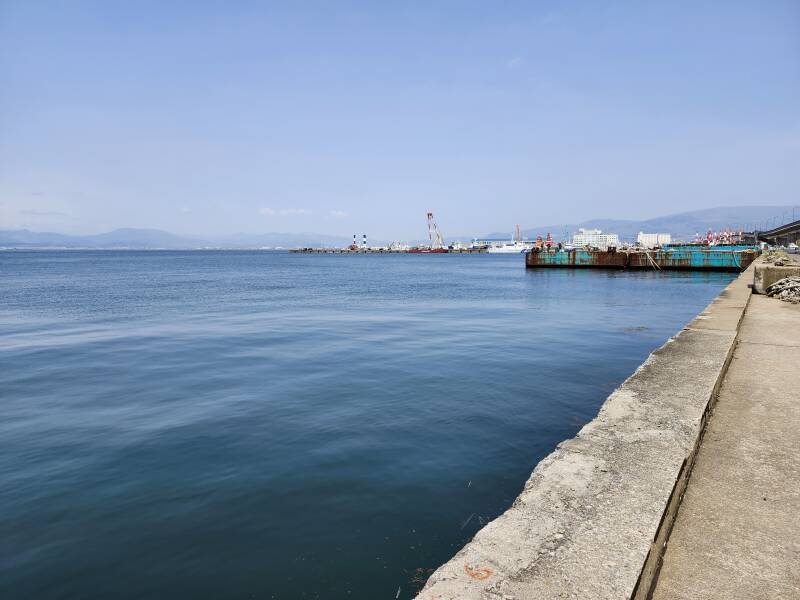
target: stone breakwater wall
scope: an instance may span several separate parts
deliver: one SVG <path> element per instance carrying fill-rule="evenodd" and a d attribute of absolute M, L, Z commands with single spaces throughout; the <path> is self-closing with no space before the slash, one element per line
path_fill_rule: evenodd
<path fill-rule="evenodd" d="M 480 530 L 458 554 L 432 574 L 418 598 L 424 600 L 515 600 L 563 598 L 598 599 L 645 599 L 656 577 L 662 556 L 709 414 L 736 343 L 739 325 L 750 298 L 754 266 L 750 267 L 720 293 L 692 322 L 652 354 L 604 403 L 596 418 L 539 463 L 510 509 Z"/>

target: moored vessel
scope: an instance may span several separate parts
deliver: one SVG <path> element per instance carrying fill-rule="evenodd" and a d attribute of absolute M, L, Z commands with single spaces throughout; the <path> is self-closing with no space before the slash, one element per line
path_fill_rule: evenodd
<path fill-rule="evenodd" d="M 532 249 L 534 244 L 515 240 L 506 243 L 495 245 L 489 245 L 487 249 L 487 253 L 498 254 L 516 254 L 523 253 Z"/>
<path fill-rule="evenodd" d="M 449 253 L 449 249 L 445 248 L 411 248 L 406 252 L 413 254 Z"/>

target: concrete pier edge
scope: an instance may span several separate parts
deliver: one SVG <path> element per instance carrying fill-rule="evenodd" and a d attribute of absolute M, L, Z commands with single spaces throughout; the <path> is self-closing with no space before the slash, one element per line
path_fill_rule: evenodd
<path fill-rule="evenodd" d="M 714 403 L 665 551 L 651 597 L 657 600 L 729 600 L 733 598 L 756 600 L 800 598 L 800 483 L 800 408 L 797 391 L 800 387 L 798 356 L 800 349 L 800 305 L 752 293 L 741 323 L 731 362 Z"/>
<path fill-rule="evenodd" d="M 657 350 L 606 399 L 596 418 L 586 424 L 574 438 L 565 441 L 539 463 L 510 509 L 484 527 L 450 560 L 433 573 L 417 597 L 423 600 L 558 598 L 648 598 L 656 582 L 661 562 L 706 426 L 736 346 L 739 328 L 750 299 L 755 263 L 724 289 L 701 313 Z"/>
<path fill-rule="evenodd" d="M 657 581 L 666 548 L 680 504 L 683 499 L 703 438 L 707 429 L 708 421 L 718 397 L 721 386 L 732 360 L 739 336 L 739 330 L 752 294 L 748 293 L 736 325 L 736 336 L 727 351 L 723 367 L 717 377 L 714 387 L 702 416 L 699 431 L 691 452 L 682 467 L 666 506 L 654 540 L 632 594 L 632 600 L 645 600 L 650 598 Z M 748 273 L 752 273 L 757 264 L 753 264 L 727 287 L 735 284 Z M 745 282 L 752 276 L 747 275 Z"/>

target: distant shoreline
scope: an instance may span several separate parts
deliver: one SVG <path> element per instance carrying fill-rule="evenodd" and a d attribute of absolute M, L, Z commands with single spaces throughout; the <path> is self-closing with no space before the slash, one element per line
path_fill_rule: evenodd
<path fill-rule="evenodd" d="M 28 250 L 47 251 L 162 251 L 174 251 L 178 252 L 193 251 L 249 251 L 272 252 L 288 252 L 291 248 L 269 248 L 247 247 L 188 247 L 184 248 L 154 247 L 71 247 L 49 246 L 0 246 L 0 251 L 24 251 Z"/>

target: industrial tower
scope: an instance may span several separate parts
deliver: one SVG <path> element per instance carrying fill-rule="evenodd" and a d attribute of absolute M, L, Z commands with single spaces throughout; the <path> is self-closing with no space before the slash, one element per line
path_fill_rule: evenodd
<path fill-rule="evenodd" d="M 427 215 L 429 239 L 430 241 L 431 249 L 442 249 L 444 246 L 444 242 L 443 237 L 437 226 L 432 212 L 428 212 Z"/>

